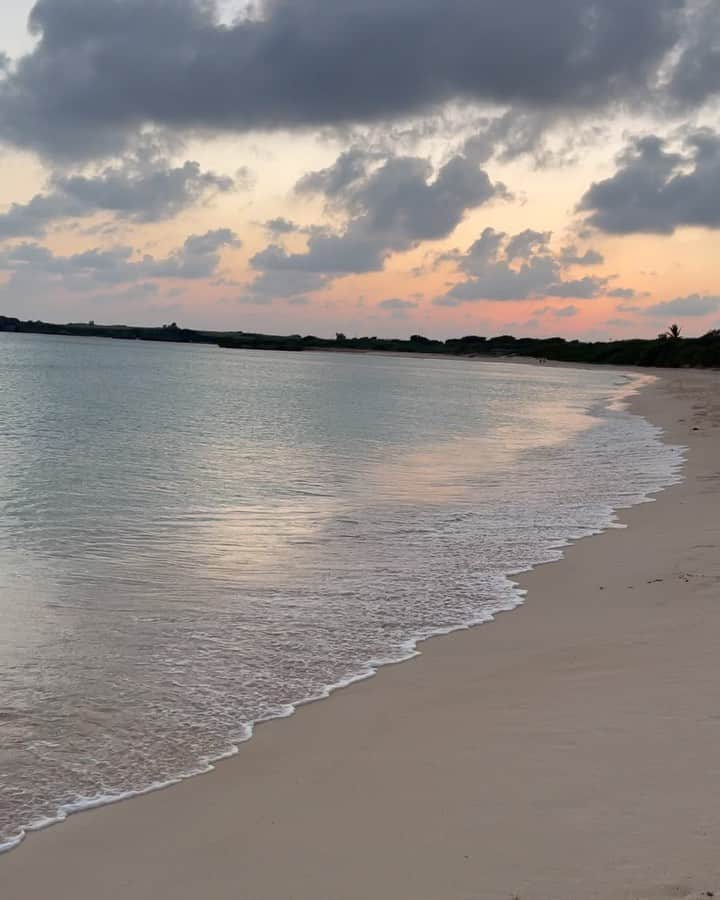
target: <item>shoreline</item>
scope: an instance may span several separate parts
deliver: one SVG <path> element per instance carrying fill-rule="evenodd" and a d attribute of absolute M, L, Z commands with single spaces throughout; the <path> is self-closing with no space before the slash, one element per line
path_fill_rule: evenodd
<path fill-rule="evenodd" d="M 398 655 L 373 658 L 352 674 L 337 682 L 326 684 L 316 693 L 277 707 L 275 711 L 244 724 L 239 735 L 227 749 L 198 758 L 195 768 L 181 772 L 163 781 L 153 782 L 144 787 L 130 788 L 122 792 L 77 797 L 59 807 L 55 815 L 36 820 L 34 824 L 24 826 L 15 838 L 0 844 L 0 856 L 15 849 L 31 835 L 64 823 L 71 816 L 169 789 L 191 779 L 211 773 L 215 768 L 238 755 L 246 743 L 253 738 L 256 729 L 273 721 L 288 718 L 303 707 L 328 699 L 331 695 L 374 677 L 384 668 L 407 662 L 422 654 L 426 642 L 491 623 L 501 614 L 515 610 L 524 603 L 527 592 L 520 584 L 522 577 L 537 568 L 563 559 L 566 550 L 579 540 L 597 535 L 617 525 L 619 513 L 641 503 L 650 502 L 675 482 L 673 481 L 627 506 L 612 507 L 612 513 L 606 524 L 579 537 L 568 538 L 566 542 L 553 548 L 560 555 L 505 574 L 508 584 L 512 586 L 512 599 L 497 602 L 496 607 L 484 611 L 466 622 L 407 637 L 398 648 Z M 611 367 L 626 381 L 627 391 L 622 391 L 619 383 L 616 389 L 617 395 L 614 399 L 606 398 L 606 409 L 616 407 L 630 411 L 631 400 L 657 377 L 619 367 Z M 532 357 L 503 357 L 497 356 L 482 361 L 528 365 L 538 362 Z M 364 353 L 379 357 L 386 356 L 402 358 L 408 354 L 385 352 L 344 350 L 340 349 L 328 352 Z M 443 354 L 413 354 L 417 358 L 477 359 Z M 581 364 L 549 361 L 550 367 L 578 369 L 587 369 Z M 681 460 L 675 471 L 683 471 L 685 448 L 679 447 Z"/>
<path fill-rule="evenodd" d="M 516 579 L 530 600 L 485 628 L 470 628 L 423 641 L 422 653 L 399 666 L 384 666 L 375 678 L 354 683 L 352 692 L 338 687 L 323 704 L 307 703 L 299 716 L 262 723 L 239 757 L 226 761 L 205 777 L 182 782 L 171 791 L 159 791 L 72 817 L 63 827 L 33 834 L 19 847 L 0 858 L 0 879 L 12 900 L 39 895 L 51 885 L 57 897 L 199 897 L 301 898 L 386 896 L 413 897 L 626 897 L 607 884 L 599 894 L 591 883 L 586 892 L 566 878 L 539 878 L 548 854 L 501 869 L 496 853 L 511 854 L 512 840 L 498 846 L 494 854 L 454 854 L 453 845 L 492 836 L 461 788 L 468 788 L 468 757 L 481 768 L 505 756 L 524 758 L 513 741 L 545 735 L 543 718 L 526 704 L 534 688 L 533 661 L 538 647 L 530 637 L 551 628 L 550 603 L 561 606 L 562 620 L 554 623 L 568 640 L 556 647 L 557 634 L 542 649 L 565 658 L 569 648 L 590 640 L 587 622 L 579 621 L 568 596 L 583 586 L 576 559 L 585 559 L 585 572 L 608 544 L 620 545 L 605 551 L 620 573 L 637 561 L 638 549 L 623 561 L 622 535 L 646 546 L 659 517 L 647 514 L 656 505 L 647 503 L 617 512 L 617 520 L 631 525 L 630 531 L 612 529 L 572 543 L 560 561 L 543 564 Z M 668 519 L 671 494 L 676 503 L 698 507 L 697 485 L 713 476 L 711 443 L 717 451 L 719 413 L 712 396 L 720 383 L 719 373 L 661 371 L 660 380 L 631 399 L 630 408 L 664 427 L 666 441 L 690 445 L 683 481 L 657 495 Z M 477 689 L 506 686 L 507 669 L 514 672 L 510 691 L 528 715 L 492 752 L 482 746 L 477 729 L 510 715 L 515 708 L 495 705 Z M 454 840 L 440 840 L 444 852 L 434 859 L 438 832 L 421 801 L 424 786 L 441 806 L 457 794 L 442 818 Z M 510 832 L 520 828 L 534 810 L 516 796 Z M 689 402 L 711 404 L 699 432 L 686 419 L 702 413 L 684 409 Z M 390 846 L 380 844 L 347 813 L 349 793 L 361 823 L 385 835 Z M 394 795 L 418 815 L 388 814 L 383 799 Z M 485 783 L 478 789 L 498 819 L 503 820 L 502 804 Z M 600 586 L 604 606 L 610 601 L 614 612 L 625 611 L 609 584 Z M 716 890 L 719 871 L 708 867 L 707 873 L 690 873 L 716 882 L 687 890 Z M 286 871 L 264 869 L 258 860 L 276 857 L 287 861 Z M 407 870 L 408 854 L 429 849 L 429 860 L 417 860 L 415 873 Z M 586 678 L 594 673 L 576 656 L 571 670 Z M 633 886 L 628 896 L 685 896 L 680 893 L 636 893 L 646 888 Z M 217 849 L 229 850 L 239 842 L 243 853 L 220 860 Z M 432 744 L 434 754 L 416 753 L 419 737 Z M 664 581 L 647 580 L 644 593 L 658 593 Z M 426 717 L 446 721 L 443 729 L 424 728 Z M 692 515 L 682 531 L 687 537 L 700 514 Z M 297 852 L 311 840 L 317 855 Z M 674 533 L 667 544 L 671 555 L 679 539 Z M 583 611 L 595 622 L 599 613 L 595 607 Z M 206 830 L 218 818 L 220 835 Z M 411 788 L 406 783 L 408 769 L 416 773 Z M 405 828 L 409 840 L 391 841 Z M 705 549 L 711 565 L 716 544 Z M 367 880 L 350 885 L 360 870 Z M 618 577 L 606 564 L 608 583 Z M 526 788 L 538 790 L 537 779 L 529 779 Z M 388 789 L 377 795 L 378 780 Z M 406 786 L 398 795 L 394 780 Z M 498 886 L 508 879 L 508 892 Z"/>

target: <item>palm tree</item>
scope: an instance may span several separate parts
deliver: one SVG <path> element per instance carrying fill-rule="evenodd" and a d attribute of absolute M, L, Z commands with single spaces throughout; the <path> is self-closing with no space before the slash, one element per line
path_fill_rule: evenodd
<path fill-rule="evenodd" d="M 672 324 L 668 329 L 666 333 L 668 338 L 673 339 L 679 339 L 681 334 L 681 330 L 680 326 L 676 324 Z"/>

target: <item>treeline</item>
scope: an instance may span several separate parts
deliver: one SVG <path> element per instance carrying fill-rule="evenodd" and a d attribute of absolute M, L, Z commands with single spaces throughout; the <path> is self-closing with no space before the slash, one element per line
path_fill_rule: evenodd
<path fill-rule="evenodd" d="M 217 344 L 220 333 L 194 330 L 178 327 L 176 323 L 153 327 L 114 325 L 97 325 L 93 322 L 60 324 L 37 321 L 23 321 L 16 318 L 0 316 L 0 332 L 34 333 L 86 337 L 102 337 L 120 339 Z"/>
<path fill-rule="evenodd" d="M 449 351 L 465 354 L 513 355 L 567 362 L 637 366 L 676 367 L 720 367 L 720 329 L 715 329 L 698 338 L 684 338 L 678 335 L 661 334 L 655 339 L 635 339 L 600 342 L 587 342 L 554 337 L 545 339 L 527 338 L 516 338 L 506 335 L 489 339 L 470 337 L 446 341 Z"/>
<path fill-rule="evenodd" d="M 720 367 L 720 329 L 711 331 L 699 338 L 682 338 L 676 325 L 655 339 L 638 339 L 601 342 L 587 342 L 554 337 L 543 339 L 525 338 L 503 335 L 489 338 L 473 335 L 442 341 L 415 334 L 408 340 L 371 337 L 350 337 L 338 332 L 334 339 L 307 335 L 272 335 L 242 332 L 216 332 L 181 328 L 175 323 L 154 327 L 73 323 L 62 325 L 0 316 L 0 331 L 193 343 L 216 344 L 223 348 L 295 351 L 318 350 L 439 354 L 466 356 L 519 356 L 578 363 L 674 367 Z"/>

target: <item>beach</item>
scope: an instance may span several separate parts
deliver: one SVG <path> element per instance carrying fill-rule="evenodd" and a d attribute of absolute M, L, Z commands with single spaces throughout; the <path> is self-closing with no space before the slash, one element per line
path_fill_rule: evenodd
<path fill-rule="evenodd" d="M 70 817 L 64 824 L 30 835 L 17 849 L 0 857 L 1 900 L 31 900 L 48 895 L 60 900 L 159 900 L 365 900 L 370 897 L 421 900 L 649 900 L 655 898 L 720 896 L 720 755 L 720 713 L 716 696 L 720 663 L 720 372 L 671 371 L 663 373 L 632 400 L 632 409 L 663 428 L 667 441 L 688 447 L 685 479 L 650 502 L 618 513 L 626 527 L 577 541 L 561 561 L 541 566 L 518 579 L 528 594 L 524 605 L 485 625 L 424 642 L 421 655 L 299 710 L 294 716 L 260 725 L 253 739 L 211 773 L 158 792 Z"/>

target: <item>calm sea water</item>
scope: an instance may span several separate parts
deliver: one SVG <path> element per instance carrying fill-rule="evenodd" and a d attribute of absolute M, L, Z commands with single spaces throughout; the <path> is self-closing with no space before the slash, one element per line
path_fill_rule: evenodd
<path fill-rule="evenodd" d="M 581 371 L 461 360 L 224 351 L 210 347 L 0 334 L 0 844 L 11 845 L 30 827 L 46 824 L 70 811 L 200 771 L 248 737 L 252 721 L 289 712 L 292 704 L 369 673 L 375 664 L 408 656 L 418 638 L 485 620 L 521 600 L 510 575 L 556 557 L 570 540 L 611 525 L 614 509 L 635 503 L 678 478 L 679 451 L 661 444 L 657 429 L 621 407 L 629 379 L 607 371 Z"/>

